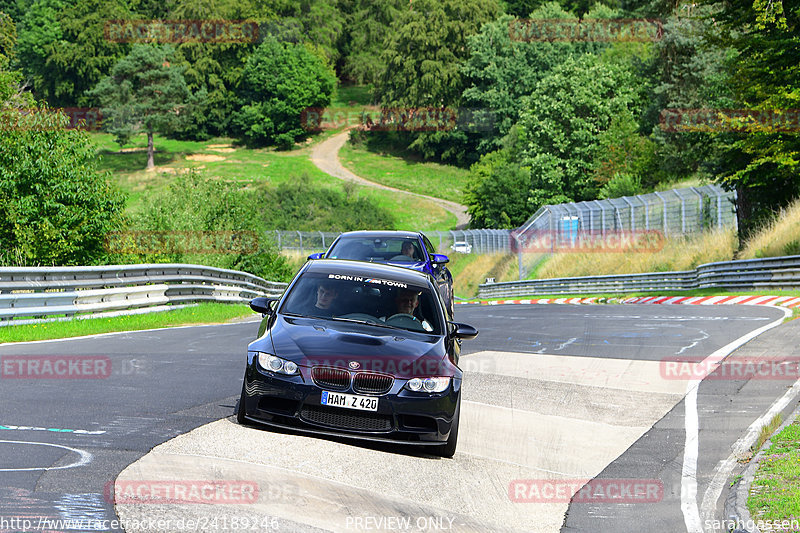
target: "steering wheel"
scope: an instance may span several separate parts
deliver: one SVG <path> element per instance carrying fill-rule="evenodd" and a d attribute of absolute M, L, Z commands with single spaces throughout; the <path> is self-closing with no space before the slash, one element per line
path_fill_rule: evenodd
<path fill-rule="evenodd" d="M 388 318 L 387 321 L 396 318 L 402 317 L 409 318 L 417 322 L 418 322 L 417 318 L 414 315 L 405 313 L 400 313 L 393 315 Z"/>

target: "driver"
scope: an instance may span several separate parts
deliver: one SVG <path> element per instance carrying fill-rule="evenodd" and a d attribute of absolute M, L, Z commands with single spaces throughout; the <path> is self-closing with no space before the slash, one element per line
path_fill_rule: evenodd
<path fill-rule="evenodd" d="M 397 261 L 406 262 L 415 261 L 414 254 L 415 256 L 415 251 L 413 243 L 409 240 L 404 240 L 401 246 L 401 254 L 395 256 L 390 259 L 390 261 Z"/>
<path fill-rule="evenodd" d="M 321 317 L 329 317 L 333 316 L 336 305 L 336 300 L 339 293 L 338 288 L 332 283 L 327 281 L 323 281 L 317 287 L 315 304 L 310 314 Z"/>

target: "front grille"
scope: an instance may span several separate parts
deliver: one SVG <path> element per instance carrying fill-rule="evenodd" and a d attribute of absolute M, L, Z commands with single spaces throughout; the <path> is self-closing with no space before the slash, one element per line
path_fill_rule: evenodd
<path fill-rule="evenodd" d="M 314 367 L 312 370 L 312 379 L 318 386 L 326 388 L 345 389 L 349 387 L 350 383 L 350 373 L 346 370 L 327 367 Z"/>
<path fill-rule="evenodd" d="M 355 391 L 365 393 L 382 394 L 388 392 L 392 387 L 394 379 L 392 376 L 373 373 L 362 373 L 364 372 L 355 374 L 353 387 Z"/>
<path fill-rule="evenodd" d="M 301 417 L 310 422 L 336 428 L 366 431 L 388 431 L 392 429 L 392 420 L 391 416 L 372 413 L 352 412 L 348 412 L 338 409 L 323 408 L 307 405 L 302 408 L 301 413 Z"/>

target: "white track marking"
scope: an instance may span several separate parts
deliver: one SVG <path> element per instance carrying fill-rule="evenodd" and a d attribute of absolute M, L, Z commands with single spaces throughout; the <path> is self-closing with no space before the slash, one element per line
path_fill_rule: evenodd
<path fill-rule="evenodd" d="M 755 442 L 762 428 L 770 422 L 774 416 L 783 410 L 800 392 L 800 379 L 793 384 L 793 385 L 784 395 L 773 403 L 771 407 L 748 428 L 745 434 L 732 447 L 732 452 L 727 459 L 720 461 L 715 470 L 715 474 L 711 482 L 705 491 L 701 506 L 704 523 L 714 519 L 717 503 L 726 482 L 738 461 L 749 449 Z"/>
<path fill-rule="evenodd" d="M 56 470 L 73 468 L 82 466 L 87 464 L 91 461 L 93 457 L 91 453 L 81 450 L 61 445 L 39 442 L 4 440 L 0 440 L 0 443 L 21 444 L 45 446 L 60 448 L 73 452 L 81 456 L 77 461 L 67 465 L 52 467 L 40 467 L 18 468 L 0 468 L 0 472 L 44 471 Z"/>
<path fill-rule="evenodd" d="M 172 330 L 176 330 L 188 328 L 196 328 L 222 326 L 238 325 L 259 322 L 259 320 L 248 320 L 237 322 L 214 324 L 205 324 L 168 327 L 139 330 L 123 331 L 102 333 L 73 337 L 32 341 L 27 341 L 0 343 L 0 347 L 5 346 L 16 346 L 20 345 L 33 344 L 57 342 L 61 342 L 94 338 L 108 336 L 126 334 L 147 333 L 157 331 Z"/>
<path fill-rule="evenodd" d="M 687 382 L 687 394 L 685 400 L 685 436 L 684 455 L 681 480 L 681 507 L 687 531 L 691 533 L 704 533 L 697 501 L 697 463 L 699 451 L 699 418 L 697 408 L 697 390 L 702 379 L 694 379 Z M 697 368 L 706 369 L 706 375 L 710 374 L 722 360 L 738 348 L 762 333 L 783 323 L 784 319 L 791 315 L 791 309 L 778 308 L 784 312 L 784 317 L 774 321 L 739 338 L 714 352 L 701 362 Z"/>

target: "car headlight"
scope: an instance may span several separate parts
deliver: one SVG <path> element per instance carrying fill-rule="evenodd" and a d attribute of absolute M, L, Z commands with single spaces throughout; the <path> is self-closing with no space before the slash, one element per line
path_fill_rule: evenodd
<path fill-rule="evenodd" d="M 296 363 L 289 361 L 268 353 L 258 352 L 257 356 L 259 365 L 264 369 L 273 372 L 288 375 L 294 375 L 298 373 L 298 368 Z"/>
<path fill-rule="evenodd" d="M 406 383 L 405 388 L 414 392 L 419 392 L 438 393 L 442 392 L 448 388 L 450 384 L 450 377 L 427 377 L 425 378 L 412 378 Z"/>

